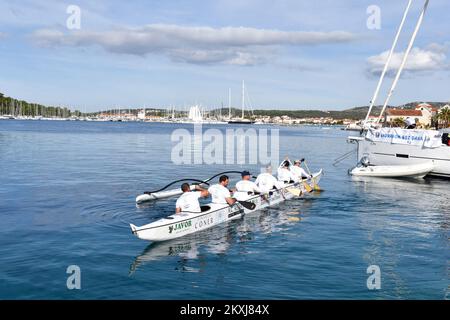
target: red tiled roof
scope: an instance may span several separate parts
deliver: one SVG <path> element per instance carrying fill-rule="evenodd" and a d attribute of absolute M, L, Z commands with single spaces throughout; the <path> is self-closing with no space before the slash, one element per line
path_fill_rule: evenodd
<path fill-rule="evenodd" d="M 428 108 L 432 107 L 432 105 L 428 103 L 421 103 L 416 106 L 418 107 L 428 107 Z"/>
<path fill-rule="evenodd" d="M 421 117 L 422 115 L 422 111 L 420 110 L 402 109 L 390 109 L 388 110 L 387 111 L 387 115 L 392 116 L 396 116 L 417 117 Z"/>
<path fill-rule="evenodd" d="M 420 103 L 422 104 L 418 104 L 415 109 L 417 110 L 421 108 L 425 108 L 429 109 L 432 112 L 436 112 L 440 109 L 438 108 L 433 106 L 427 103 Z"/>

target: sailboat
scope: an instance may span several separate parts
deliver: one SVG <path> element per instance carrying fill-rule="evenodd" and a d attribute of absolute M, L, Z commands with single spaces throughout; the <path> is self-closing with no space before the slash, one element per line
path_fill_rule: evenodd
<path fill-rule="evenodd" d="M 228 124 L 253 124 L 256 122 L 248 118 L 247 120 L 245 117 L 245 83 L 243 79 L 242 84 L 242 100 L 241 107 L 242 113 L 241 118 L 229 119 Z M 231 110 L 231 109 L 229 105 L 229 110 Z M 231 111 L 230 112 L 230 117 L 231 115 Z"/>
<path fill-rule="evenodd" d="M 395 128 L 381 127 L 380 121 L 384 113 L 397 84 L 425 15 L 430 0 L 426 0 L 409 43 L 377 121 L 373 122 L 368 121 L 370 115 L 392 57 L 409 10 L 413 0 L 409 0 L 391 49 L 374 94 L 366 117 L 363 123 L 363 129 L 360 136 L 348 136 L 348 142 L 357 144 L 358 165 L 349 173 L 356 175 L 387 177 L 407 177 L 412 174 L 422 177 L 429 176 L 450 178 L 450 147 L 448 142 L 449 130 L 440 131 L 436 130 L 414 129 Z"/>

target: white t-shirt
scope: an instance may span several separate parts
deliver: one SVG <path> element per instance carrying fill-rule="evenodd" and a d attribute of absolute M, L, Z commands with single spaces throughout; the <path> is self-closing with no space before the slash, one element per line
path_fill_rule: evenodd
<path fill-rule="evenodd" d="M 289 169 L 281 168 L 279 168 L 277 172 L 278 174 L 278 180 L 281 181 L 287 181 L 294 180 L 295 178 L 292 173 Z"/>
<path fill-rule="evenodd" d="M 219 204 L 227 204 L 226 199 L 227 198 L 231 197 L 231 195 L 228 189 L 220 184 L 216 184 L 211 186 L 208 190 L 211 195 L 212 199 L 212 203 Z"/>
<path fill-rule="evenodd" d="M 261 192 L 255 182 L 247 180 L 240 180 L 236 185 L 236 187 L 237 191 L 242 192 Z"/>
<path fill-rule="evenodd" d="M 201 210 L 200 205 L 198 200 L 201 196 L 201 192 L 197 191 L 193 192 L 184 192 L 178 199 L 176 203 L 176 208 L 181 208 L 182 213 L 183 212 L 187 211 L 190 212 L 201 212 Z"/>
<path fill-rule="evenodd" d="M 276 179 L 272 174 L 268 173 L 262 173 L 260 174 L 259 174 L 255 182 L 258 186 L 262 193 L 263 192 L 267 192 L 274 188 L 277 184 L 277 180 Z"/>
<path fill-rule="evenodd" d="M 302 177 L 306 177 L 307 179 L 310 175 L 301 167 L 297 166 L 292 166 L 291 171 L 291 172 L 294 176 L 295 177 L 294 181 L 299 181 Z"/>

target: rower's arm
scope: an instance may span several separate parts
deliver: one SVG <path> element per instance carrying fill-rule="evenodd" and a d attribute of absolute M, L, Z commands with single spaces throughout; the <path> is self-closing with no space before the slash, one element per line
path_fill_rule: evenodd
<path fill-rule="evenodd" d="M 195 185 L 195 190 L 199 192 L 200 192 L 200 197 L 208 197 L 210 194 L 208 190 L 203 188 L 198 185 Z"/>
<path fill-rule="evenodd" d="M 178 214 L 182 212 L 181 208 L 177 207 L 176 210 L 176 214 Z"/>
<path fill-rule="evenodd" d="M 200 191 L 201 193 L 201 197 L 207 197 L 211 194 L 207 191 L 209 190 L 204 190 Z"/>
<path fill-rule="evenodd" d="M 228 197 L 224 199 L 226 200 L 226 202 L 230 205 L 231 205 L 235 204 L 237 200 L 233 198 L 229 197 Z"/>
<path fill-rule="evenodd" d="M 260 189 L 256 183 L 255 183 L 253 187 L 253 191 L 256 193 L 262 193 Z"/>
<path fill-rule="evenodd" d="M 203 188 L 198 185 L 195 185 L 195 190 L 198 191 L 204 191 L 207 190 Z"/>

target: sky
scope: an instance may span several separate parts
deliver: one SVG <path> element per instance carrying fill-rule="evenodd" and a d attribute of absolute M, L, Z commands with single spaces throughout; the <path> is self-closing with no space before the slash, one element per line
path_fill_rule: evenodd
<path fill-rule="evenodd" d="M 324 0 L 265 0 L 115 1 L 0 0 L 0 91 L 6 95 L 42 104 L 64 106 L 85 111 L 95 111 L 113 107 L 131 108 L 176 106 L 179 110 L 198 103 L 204 108 L 227 106 L 229 88 L 233 107 L 240 107 L 242 81 L 245 80 L 248 99 L 246 103 L 254 109 L 307 109 L 338 110 L 369 104 L 408 0 L 344 0 L 340 1 Z M 450 22 L 448 18 L 449 0 L 430 0 L 427 13 L 397 88 L 390 103 L 398 105 L 413 101 L 450 101 Z M 413 0 L 410 12 L 377 103 L 382 104 L 401 60 L 425 0 Z"/>

